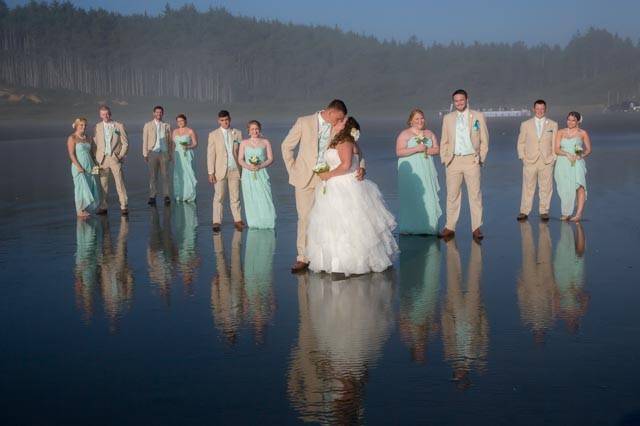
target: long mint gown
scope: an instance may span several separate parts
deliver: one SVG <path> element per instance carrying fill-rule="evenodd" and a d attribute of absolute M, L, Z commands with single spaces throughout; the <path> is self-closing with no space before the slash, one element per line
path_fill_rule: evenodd
<path fill-rule="evenodd" d="M 243 170 L 241 181 L 243 199 L 247 224 L 250 228 L 267 229 L 274 229 L 275 225 L 276 213 L 272 198 L 270 180 L 269 176 L 266 169 L 262 168 L 257 171 Z M 244 151 L 244 161 L 248 163 L 251 157 L 256 156 L 263 162 L 267 160 L 266 148 L 262 147 L 255 148 L 247 146 Z"/>
<path fill-rule="evenodd" d="M 440 189 L 436 168 L 432 156 L 425 157 L 424 153 L 416 153 L 410 156 L 398 158 L 398 188 L 400 209 L 398 230 L 402 234 L 421 234 L 436 235 L 438 231 L 438 221 L 442 214 L 438 193 Z M 417 146 L 416 136 L 407 141 L 408 148 Z"/>
<path fill-rule="evenodd" d="M 585 189 L 585 198 L 587 192 L 586 179 L 586 164 L 583 159 L 579 159 L 572 165 L 568 158 L 564 156 L 558 156 L 555 166 L 554 175 L 556 183 L 557 191 L 561 201 L 561 213 L 564 217 L 572 215 L 575 207 L 576 191 L 581 186 Z M 577 137 L 569 139 L 563 138 L 560 143 L 560 148 L 564 151 L 570 153 L 574 153 L 577 147 L 584 149 L 581 138 Z"/>
<path fill-rule="evenodd" d="M 182 144 L 191 144 L 191 139 L 189 135 L 177 135 L 174 140 L 176 145 L 175 152 L 173 180 L 174 197 L 178 201 L 192 202 L 196 200 L 196 188 L 197 182 L 193 165 L 194 153 L 193 149 L 186 149 Z"/>
<path fill-rule="evenodd" d="M 77 213 L 88 210 L 95 210 L 100 202 L 100 191 L 96 176 L 91 174 L 91 170 L 95 165 L 91 152 L 91 145 L 87 142 L 79 142 L 75 144 L 75 153 L 78 161 L 85 171 L 84 173 L 79 173 L 75 165 L 71 163 L 71 169 L 74 185 L 74 192 L 75 204 Z"/>

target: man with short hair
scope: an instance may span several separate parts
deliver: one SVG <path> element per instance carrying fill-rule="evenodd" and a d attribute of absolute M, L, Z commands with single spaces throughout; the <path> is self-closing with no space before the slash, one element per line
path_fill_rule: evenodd
<path fill-rule="evenodd" d="M 484 163 L 488 152 L 489 136 L 484 115 L 480 112 L 468 108 L 468 96 L 466 90 L 458 89 L 452 95 L 453 103 L 455 110 L 445 115 L 443 119 L 440 146 L 441 161 L 446 168 L 447 206 L 445 227 L 438 236 L 447 240 L 454 237 L 461 205 L 461 187 L 464 180 L 467 191 L 471 214 L 471 225 L 473 239 L 478 242 L 484 237 L 481 231 L 483 209 L 481 187 L 481 167 Z"/>
<path fill-rule="evenodd" d="M 240 197 L 240 188 L 241 168 L 238 162 L 238 155 L 239 145 L 242 140 L 242 133 L 238 130 L 231 127 L 231 120 L 230 113 L 222 109 L 218 114 L 218 120 L 219 128 L 209 133 L 207 151 L 207 163 L 209 182 L 214 185 L 213 212 L 213 232 L 220 232 L 223 214 L 223 204 L 227 189 L 229 190 L 230 205 L 235 227 L 238 231 L 242 231 L 244 224 L 242 220 Z"/>
<path fill-rule="evenodd" d="M 523 163 L 523 180 L 520 212 L 517 217 L 518 222 L 526 220 L 531 211 L 537 183 L 539 194 L 539 213 L 542 221 L 548 221 L 550 205 L 553 189 L 553 170 L 556 157 L 554 150 L 554 144 L 558 129 L 558 124 L 546 117 L 547 104 L 544 100 L 540 99 L 535 101 L 533 107 L 534 117 L 521 123 L 517 144 L 518 157 Z"/>
<path fill-rule="evenodd" d="M 156 205 L 158 171 L 160 171 L 160 177 L 162 184 L 162 188 L 165 206 L 170 204 L 170 195 L 169 172 L 170 164 L 174 147 L 171 135 L 171 129 L 169 124 L 163 121 L 164 109 L 162 106 L 155 106 L 153 110 L 153 119 L 145 124 L 143 128 L 143 142 L 142 146 L 143 156 L 149 167 L 149 196 L 148 205 Z"/>
<path fill-rule="evenodd" d="M 99 109 L 99 113 L 101 121 L 96 125 L 95 130 L 92 149 L 97 162 L 100 168 L 100 181 L 103 195 L 101 201 L 101 205 L 95 214 L 104 215 L 107 213 L 107 207 L 109 176 L 113 175 L 120 204 L 121 214 L 124 216 L 128 215 L 128 200 L 125 186 L 123 168 L 123 162 L 128 150 L 128 140 L 126 131 L 123 124 L 112 120 L 110 107 L 103 105 Z"/>
<path fill-rule="evenodd" d="M 295 187 L 295 198 L 298 217 L 297 228 L 297 258 L 291 269 L 293 273 L 304 272 L 308 268 L 309 262 L 306 256 L 306 237 L 309 214 L 314 203 L 315 195 L 315 189 L 320 180 L 314 172 L 315 167 L 325 162 L 324 156 L 333 136 L 344 128 L 347 117 L 347 107 L 343 101 L 336 99 L 329 103 L 325 109 L 307 116 L 299 117 L 282 143 L 281 147 L 283 158 L 289 177 L 289 183 Z M 364 179 L 365 169 L 364 159 L 361 160 L 357 175 L 359 180 Z M 299 146 L 297 156 L 294 157 L 294 150 Z"/>

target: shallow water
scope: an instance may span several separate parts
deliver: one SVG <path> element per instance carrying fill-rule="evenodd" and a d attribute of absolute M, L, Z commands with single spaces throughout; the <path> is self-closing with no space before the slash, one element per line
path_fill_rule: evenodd
<path fill-rule="evenodd" d="M 320 423 L 549 424 L 631 424 L 640 423 L 638 278 L 639 204 L 640 124 L 600 119 L 591 126 L 595 154 L 587 159 L 589 194 L 584 223 L 579 226 L 559 222 L 559 201 L 554 195 L 551 222 L 542 225 L 535 215 L 524 225 L 515 221 L 520 199 L 521 168 L 515 154 L 516 121 L 491 121 L 492 143 L 483 178 L 486 238 L 481 246 L 471 241 L 468 209 L 465 198 L 456 240 L 446 243 L 427 237 L 399 237 L 401 254 L 392 271 L 333 282 L 329 277 L 311 274 L 293 277 L 288 269 L 295 256 L 295 211 L 292 187 L 288 187 L 278 148 L 287 124 L 265 126 L 265 134 L 273 140 L 277 161 L 270 171 L 278 216 L 277 231 L 233 231 L 228 210 L 222 234 L 213 237 L 210 227 L 212 191 L 206 183 L 204 150 L 206 126 L 197 126 L 202 144 L 197 151 L 199 195 L 198 204 L 146 207 L 146 170 L 140 154 L 141 124 L 129 125 L 132 148 L 125 168 L 132 214 L 128 220 L 118 217 L 115 190 L 111 195 L 109 217 L 77 222 L 74 216 L 72 186 L 64 144 L 66 126 L 3 127 L 1 134 L 0 239 L 2 350 L 0 354 L 2 424 L 87 424 Z M 393 141 L 400 122 L 364 122 L 362 145 L 368 160 L 368 176 L 379 185 L 393 211 L 398 212 Z"/>

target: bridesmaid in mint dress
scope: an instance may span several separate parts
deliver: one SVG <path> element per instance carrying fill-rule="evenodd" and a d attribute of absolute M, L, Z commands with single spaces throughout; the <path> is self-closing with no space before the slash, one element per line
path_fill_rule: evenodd
<path fill-rule="evenodd" d="M 398 188 L 400 209 L 398 230 L 402 234 L 419 234 L 438 235 L 438 221 L 442 214 L 438 195 L 440 188 L 433 157 L 439 154 L 439 147 L 437 139 L 433 132 L 425 128 L 425 120 L 424 113 L 418 109 L 414 109 L 410 114 L 408 122 L 409 128 L 400 133 L 396 141 L 396 154 L 398 158 Z"/>
<path fill-rule="evenodd" d="M 239 148 L 238 158 L 240 166 L 244 169 L 241 179 L 242 193 L 247 223 L 250 228 L 265 229 L 274 229 L 276 216 L 271 190 L 270 180 L 266 168 L 272 164 L 273 156 L 270 143 L 267 139 L 261 138 L 261 125 L 257 120 L 252 120 L 247 124 L 250 138 L 242 141 Z"/>
<path fill-rule="evenodd" d="M 555 152 L 558 157 L 555 167 L 554 173 L 557 189 L 561 202 L 561 219 L 576 222 L 581 220 L 587 196 L 586 173 L 586 165 L 584 159 L 592 152 L 590 138 L 587 132 L 579 127 L 582 120 L 579 112 L 570 112 L 567 117 L 567 128 L 560 130 L 557 134 L 555 145 Z M 571 216 L 575 210 L 575 215 Z"/>
<path fill-rule="evenodd" d="M 74 185 L 74 196 L 77 216 L 84 219 L 90 215 L 89 211 L 95 210 L 99 204 L 101 195 L 96 176 L 93 174 L 96 163 L 92 155 L 91 144 L 85 133 L 87 122 L 86 118 L 78 118 L 73 122 L 74 133 L 69 136 L 67 142 L 68 153 L 71 161 L 71 169 Z"/>
<path fill-rule="evenodd" d="M 173 133 L 173 137 L 175 145 L 173 183 L 174 195 L 177 201 L 190 202 L 195 202 L 196 198 L 196 189 L 197 181 L 195 175 L 193 160 L 195 155 L 194 150 L 198 145 L 196 133 L 192 129 L 187 127 L 187 118 L 183 113 L 176 117 L 177 127 Z"/>

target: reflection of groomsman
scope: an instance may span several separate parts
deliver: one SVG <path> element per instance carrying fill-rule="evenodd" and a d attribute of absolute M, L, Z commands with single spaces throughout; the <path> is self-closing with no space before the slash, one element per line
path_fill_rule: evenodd
<path fill-rule="evenodd" d="M 455 111 L 447 114 L 443 119 L 440 149 L 441 160 L 446 169 L 447 202 L 446 225 L 439 235 L 442 238 L 449 239 L 455 235 L 455 229 L 459 216 L 461 201 L 461 187 L 464 180 L 467 190 L 471 214 L 471 222 L 474 240 L 479 241 L 484 237 L 481 231 L 482 220 L 481 165 L 483 165 L 488 151 L 489 135 L 484 116 L 481 112 L 468 109 L 468 96 L 466 91 L 459 89 L 452 94 Z"/>
<path fill-rule="evenodd" d="M 159 171 L 162 184 L 162 189 L 165 205 L 170 203 L 169 167 L 174 149 L 171 134 L 170 124 L 163 122 L 164 110 L 162 106 L 155 106 L 153 112 L 153 119 L 145 124 L 143 130 L 143 156 L 149 167 L 149 205 L 155 205 L 157 192 L 156 185 Z"/>
<path fill-rule="evenodd" d="M 466 389 L 471 385 L 469 374 L 475 368 L 481 372 L 485 371 L 489 339 L 489 326 L 486 312 L 482 302 L 480 285 L 482 269 L 481 246 L 473 241 L 467 274 L 467 287 L 463 290 L 463 272 L 461 266 L 460 255 L 454 239 L 446 243 L 447 251 L 447 287 L 446 296 L 442 313 L 442 330 L 445 359 L 450 362 L 454 371 L 454 378 L 459 388 Z"/>
<path fill-rule="evenodd" d="M 231 248 L 231 260 L 230 267 L 228 267 L 225 256 L 222 237 L 220 233 L 213 234 L 214 249 L 216 261 L 216 273 L 211 288 L 211 304 L 215 324 L 224 335 L 228 343 L 232 345 L 237 341 L 238 333 L 246 307 L 246 299 L 241 261 L 241 243 L 242 233 L 236 230 L 233 234 Z"/>
<path fill-rule="evenodd" d="M 536 343 L 543 343 L 545 334 L 554 324 L 556 312 L 555 305 L 556 295 L 555 282 L 552 264 L 552 245 L 548 225 L 544 223 L 539 223 L 539 231 L 537 253 L 533 238 L 531 226 L 528 222 L 520 223 L 522 242 L 522 266 L 517 289 L 518 300 L 522 322 L 532 330 Z"/>
<path fill-rule="evenodd" d="M 219 232 L 222 221 L 224 199 L 228 187 L 232 215 L 237 230 L 242 230 L 244 226 L 242 220 L 240 198 L 240 185 L 241 169 L 238 163 L 238 156 L 239 144 L 242 139 L 242 133 L 238 130 L 231 127 L 231 118 L 228 111 L 223 110 L 218 113 L 218 123 L 220 127 L 209 134 L 207 152 L 207 164 L 209 180 L 214 186 L 213 211 L 213 232 Z"/>
<path fill-rule="evenodd" d="M 128 200 L 124 180 L 122 165 L 128 150 L 128 140 L 126 131 L 123 124 L 112 120 L 111 117 L 111 111 L 108 106 L 104 105 L 99 108 L 99 113 L 101 120 L 96 126 L 93 141 L 93 145 L 92 149 L 97 162 L 100 167 L 100 181 L 103 194 L 100 207 L 95 214 L 106 214 L 107 210 L 107 206 L 109 175 L 113 175 L 119 199 L 122 216 L 128 214 Z"/>
<path fill-rule="evenodd" d="M 546 118 L 546 102 L 542 99 L 535 101 L 533 108 L 535 116 L 521 123 L 517 144 L 518 157 L 523 163 L 523 180 L 520 212 L 516 219 L 520 221 L 526 220 L 531 210 L 537 182 L 539 193 L 539 208 L 540 218 L 544 221 L 549 220 L 549 210 L 553 189 L 553 168 L 555 160 L 554 142 L 559 127 L 555 121 Z"/>

